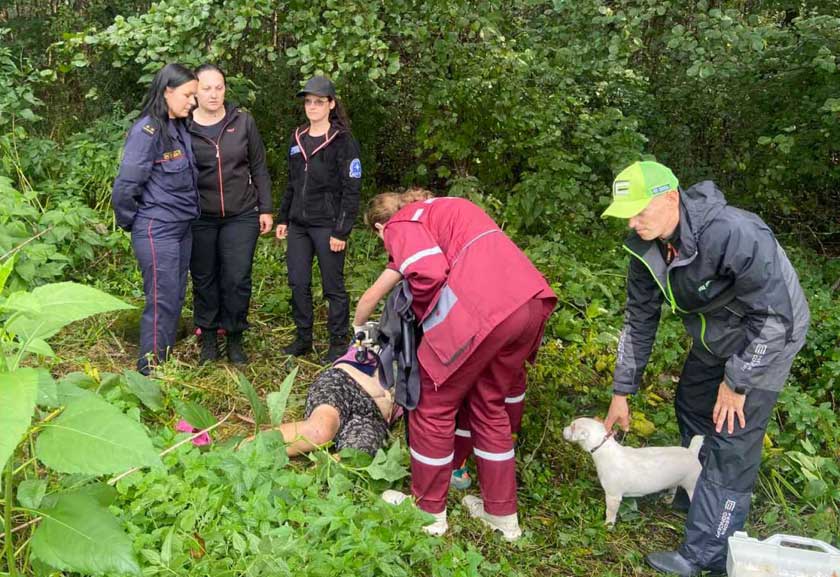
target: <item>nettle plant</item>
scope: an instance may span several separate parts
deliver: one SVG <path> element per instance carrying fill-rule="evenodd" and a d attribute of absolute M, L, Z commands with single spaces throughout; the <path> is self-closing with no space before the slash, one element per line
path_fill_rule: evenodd
<path fill-rule="evenodd" d="M 55 355 L 47 341 L 66 325 L 96 314 L 130 308 L 127 304 L 96 289 L 71 282 L 46 284 L 31 291 L 14 292 L 0 302 L 0 466 L 5 469 L 3 477 L 4 539 L 5 558 L 10 575 L 16 575 L 20 559 L 15 557 L 27 548 L 25 541 L 16 552 L 12 538 L 15 529 L 35 525 L 28 543 L 30 555 L 34 561 L 56 569 L 86 573 L 140 574 L 140 567 L 133 553 L 132 542 L 107 507 L 116 495 L 114 489 L 99 481 L 100 476 L 123 472 L 133 468 L 159 465 L 161 461 L 143 425 L 124 414 L 98 394 L 78 387 L 67 379 L 57 383 L 39 361 Z M 14 266 L 12 258 L 0 266 L 0 293 L 5 286 Z M 48 472 L 58 473 L 58 489 L 48 493 Z"/>

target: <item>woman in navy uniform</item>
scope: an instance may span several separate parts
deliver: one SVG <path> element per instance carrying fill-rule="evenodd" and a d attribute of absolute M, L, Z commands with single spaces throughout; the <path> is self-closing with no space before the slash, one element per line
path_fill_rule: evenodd
<path fill-rule="evenodd" d="M 146 303 L 141 318 L 138 369 L 144 375 L 165 359 L 175 342 L 179 318 L 185 295 L 191 248 L 191 223 L 199 216 L 199 201 L 196 183 L 197 177 L 189 134 L 184 123 L 195 103 L 197 81 L 193 72 L 183 65 L 172 63 L 165 66 L 156 74 L 143 101 L 140 119 L 132 126 L 127 137 L 120 169 L 112 190 L 112 201 L 117 223 L 123 229 L 131 232 L 132 245 L 142 273 Z"/>
<path fill-rule="evenodd" d="M 348 120 L 339 102 L 332 81 L 322 76 L 314 76 L 297 95 L 303 100 L 308 123 L 296 129 L 290 139 L 288 185 L 282 200 L 277 220 L 276 237 L 289 240 L 286 254 L 289 283 L 292 293 L 293 315 L 297 331 L 295 342 L 283 349 L 285 354 L 303 356 L 312 350 L 313 326 L 313 307 L 311 289 L 313 256 L 317 255 L 322 278 L 323 293 L 329 304 L 327 325 L 331 339 L 327 359 L 333 361 L 345 353 L 349 340 L 349 297 L 344 285 L 344 265 L 346 244 L 358 212 L 362 170 L 358 143 L 351 134 Z"/>

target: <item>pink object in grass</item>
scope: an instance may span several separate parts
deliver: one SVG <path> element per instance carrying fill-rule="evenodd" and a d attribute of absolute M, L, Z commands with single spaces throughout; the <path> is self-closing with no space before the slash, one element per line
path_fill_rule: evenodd
<path fill-rule="evenodd" d="M 175 430 L 179 432 L 194 433 L 198 431 L 185 420 L 181 418 L 175 426 Z M 191 441 L 196 446 L 203 446 L 211 444 L 212 441 L 209 435 L 206 431 Z"/>

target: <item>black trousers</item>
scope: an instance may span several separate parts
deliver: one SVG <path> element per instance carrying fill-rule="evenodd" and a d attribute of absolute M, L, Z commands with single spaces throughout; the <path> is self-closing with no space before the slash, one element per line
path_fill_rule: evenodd
<path fill-rule="evenodd" d="M 194 324 L 205 330 L 223 329 L 229 333 L 239 333 L 248 328 L 247 316 L 249 307 L 252 287 L 251 275 L 253 258 L 259 233 L 259 214 L 255 209 L 236 216 L 223 218 L 202 217 L 192 223 L 193 246 L 190 266 L 193 282 L 194 308 Z"/>
<path fill-rule="evenodd" d="M 292 302 L 293 316 L 299 338 L 311 343 L 313 330 L 312 275 L 313 257 L 317 255 L 319 267 L 321 273 L 323 293 L 328 302 L 328 329 L 331 343 L 342 344 L 349 342 L 348 334 L 349 316 L 349 296 L 344 285 L 344 273 L 345 251 L 331 252 L 329 245 L 331 231 L 330 227 L 307 227 L 292 224 L 288 226 L 287 246 L 287 263 L 288 279 L 292 294 Z"/>
<path fill-rule="evenodd" d="M 688 446 L 690 439 L 697 434 L 706 436 L 699 456 L 704 468 L 696 486 L 686 522 L 684 538 L 680 553 L 686 558 L 704 569 L 726 572 L 727 540 L 735 531 L 743 529 L 749 512 L 752 492 L 759 470 L 765 432 L 779 393 L 757 389 L 748 392 L 744 409 L 746 425 L 743 429 L 736 421 L 733 433 L 729 435 L 725 425 L 720 433 L 716 433 L 712 417 L 719 386 L 724 376 L 725 362 L 711 361 L 693 349 L 685 362 L 676 394 L 675 409 L 683 446 Z"/>

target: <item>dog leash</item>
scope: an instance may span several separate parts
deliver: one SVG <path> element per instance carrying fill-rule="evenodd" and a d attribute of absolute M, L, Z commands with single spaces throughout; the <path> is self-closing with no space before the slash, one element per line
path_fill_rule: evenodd
<path fill-rule="evenodd" d="M 606 434 L 604 438 L 597 446 L 590 450 L 590 453 L 593 454 L 605 444 L 609 439 L 614 437 L 615 435 L 615 431 L 611 431 L 610 433 Z"/>
<path fill-rule="evenodd" d="M 605 444 L 608 440 L 614 436 L 614 431 L 610 431 L 612 432 L 607 433 L 603 439 L 597 446 L 590 450 L 590 453 L 593 454 Z"/>

